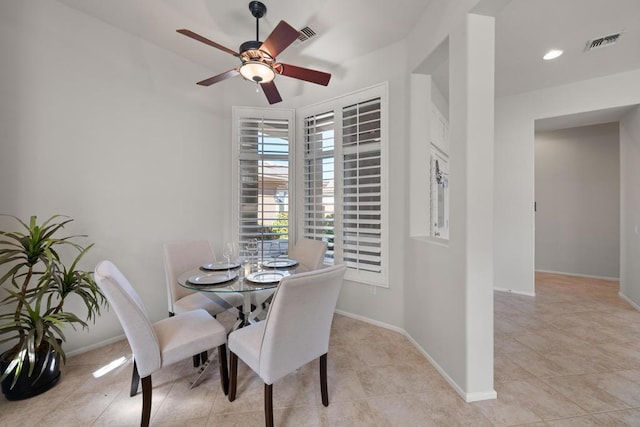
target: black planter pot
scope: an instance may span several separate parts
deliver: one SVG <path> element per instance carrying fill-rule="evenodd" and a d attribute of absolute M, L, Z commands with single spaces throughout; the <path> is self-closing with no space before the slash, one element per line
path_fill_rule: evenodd
<path fill-rule="evenodd" d="M 21 400 L 41 394 L 50 389 L 57 383 L 60 378 L 60 354 L 50 347 L 49 352 L 49 358 L 46 357 L 46 352 L 36 354 L 35 367 L 31 376 L 28 376 L 29 368 L 29 360 L 25 361 L 24 365 L 15 385 L 11 387 L 14 380 L 14 375 L 9 375 L 6 379 L 2 381 L 1 388 L 7 400 Z M 6 352 L 0 358 L 0 372 L 4 371 L 9 364 L 5 359 Z M 46 359 L 47 364 L 42 371 Z"/>

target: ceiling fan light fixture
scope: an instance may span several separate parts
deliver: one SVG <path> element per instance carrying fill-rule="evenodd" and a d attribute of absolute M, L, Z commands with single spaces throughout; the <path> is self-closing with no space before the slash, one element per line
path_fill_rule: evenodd
<path fill-rule="evenodd" d="M 248 61 L 243 63 L 239 70 L 240 74 L 247 80 L 257 83 L 264 83 L 271 82 L 275 77 L 275 72 L 272 67 L 265 63 L 257 61 Z"/>

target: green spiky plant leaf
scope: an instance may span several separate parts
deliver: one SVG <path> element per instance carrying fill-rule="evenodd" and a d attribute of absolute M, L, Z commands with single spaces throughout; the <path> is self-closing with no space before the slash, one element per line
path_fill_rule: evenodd
<path fill-rule="evenodd" d="M 66 326 L 88 328 L 87 321 L 94 321 L 107 302 L 94 280 L 91 272 L 80 270 L 77 265 L 93 244 L 83 247 L 75 241 L 85 235 L 59 236 L 64 226 L 74 220 L 61 215 L 53 215 L 39 225 L 35 215 L 27 223 L 12 215 L 4 215 L 14 218 L 20 227 L 19 231 L 0 231 L 0 288 L 0 344 L 9 343 L 13 346 L 4 355 L 5 368 L 0 374 L 0 381 L 13 374 L 12 388 L 23 370 L 28 365 L 28 377 L 40 376 L 43 372 L 34 372 L 36 356 L 42 354 L 48 357 L 49 349 L 55 350 L 65 362 L 66 357 L 60 343 L 66 340 L 62 330 Z M 72 294 L 80 298 L 86 309 L 83 318 L 64 309 L 64 303 Z M 59 251 L 64 245 L 79 252 L 69 264 L 64 264 Z"/>

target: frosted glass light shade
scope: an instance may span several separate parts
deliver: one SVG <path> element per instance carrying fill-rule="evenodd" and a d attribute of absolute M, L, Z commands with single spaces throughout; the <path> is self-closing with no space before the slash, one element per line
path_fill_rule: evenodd
<path fill-rule="evenodd" d="M 248 61 L 244 63 L 240 68 L 240 72 L 243 77 L 248 80 L 253 81 L 257 83 L 266 83 L 272 81 L 275 77 L 275 73 L 273 69 L 269 66 L 261 62 Z"/>

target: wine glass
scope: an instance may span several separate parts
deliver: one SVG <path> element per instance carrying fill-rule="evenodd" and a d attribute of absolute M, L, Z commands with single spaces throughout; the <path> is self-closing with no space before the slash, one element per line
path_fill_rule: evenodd
<path fill-rule="evenodd" d="M 240 250 L 239 253 L 238 263 L 240 264 L 240 269 L 239 267 L 238 274 L 241 279 L 242 278 L 247 277 L 250 272 L 250 259 L 249 254 L 247 250 Z"/>
<path fill-rule="evenodd" d="M 225 242 L 223 249 L 223 256 L 227 261 L 228 272 L 228 276 L 230 276 L 231 258 L 234 252 L 233 246 L 232 242 Z"/>
<path fill-rule="evenodd" d="M 251 238 L 246 245 L 246 249 L 247 251 L 250 255 L 251 259 L 251 263 L 253 264 L 255 259 L 256 259 L 258 250 L 258 243 L 256 238 Z"/>
<path fill-rule="evenodd" d="M 276 240 L 271 243 L 270 250 L 271 253 L 273 258 L 273 266 L 277 266 L 277 260 L 280 255 L 281 251 L 280 240 Z"/>

